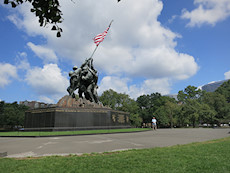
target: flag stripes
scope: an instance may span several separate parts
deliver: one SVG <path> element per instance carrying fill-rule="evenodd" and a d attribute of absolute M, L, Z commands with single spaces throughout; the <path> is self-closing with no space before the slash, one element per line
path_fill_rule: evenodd
<path fill-rule="evenodd" d="M 110 27 L 110 25 L 103 33 L 99 34 L 96 36 L 95 36 L 93 40 L 94 40 L 94 42 L 96 45 L 97 46 L 102 42 L 107 34 Z"/>

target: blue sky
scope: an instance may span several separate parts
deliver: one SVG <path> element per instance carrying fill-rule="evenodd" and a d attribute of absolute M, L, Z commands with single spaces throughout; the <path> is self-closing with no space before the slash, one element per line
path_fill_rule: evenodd
<path fill-rule="evenodd" d="M 66 89 L 69 84 L 68 73 L 74 65 L 80 66 L 91 54 L 95 47 L 92 38 L 105 30 L 112 19 L 114 20 L 110 30 L 104 41 L 100 45 L 94 56 L 94 65 L 99 73 L 99 95 L 110 88 L 120 93 L 127 93 L 134 99 L 143 94 L 150 94 L 156 92 L 163 94 L 175 94 L 189 85 L 198 86 L 214 81 L 230 79 L 230 64 L 229 60 L 230 50 L 230 36 L 229 32 L 230 20 L 230 0 L 224 0 L 141 0 L 124 0 L 119 3 L 115 1 L 101 0 L 96 1 L 88 0 L 72 2 L 73 1 L 60 0 L 64 20 L 61 26 L 64 31 L 61 38 L 56 38 L 56 33 L 50 30 L 51 26 L 40 27 L 37 19 L 30 11 L 30 5 L 27 3 L 14 9 L 0 2 L 0 99 L 8 102 L 28 100 L 35 100 L 50 103 L 55 103 L 62 97 L 67 94 Z"/>

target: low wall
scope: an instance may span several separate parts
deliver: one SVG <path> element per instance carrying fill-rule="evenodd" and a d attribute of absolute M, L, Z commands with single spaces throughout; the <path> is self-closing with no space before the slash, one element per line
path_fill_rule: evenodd
<path fill-rule="evenodd" d="M 105 108 L 63 108 L 57 107 L 55 108 L 47 108 L 35 109 L 26 111 L 25 116 L 25 131 L 49 131 L 72 130 L 80 130 L 99 129 L 103 129 L 126 128 L 130 128 L 129 113 Z"/>

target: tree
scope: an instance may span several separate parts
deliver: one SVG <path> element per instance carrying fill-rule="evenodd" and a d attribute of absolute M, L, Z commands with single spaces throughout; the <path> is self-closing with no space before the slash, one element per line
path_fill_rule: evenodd
<path fill-rule="evenodd" d="M 17 6 L 22 4 L 26 2 L 28 2 L 32 4 L 32 8 L 29 10 L 36 15 L 39 19 L 40 26 L 44 26 L 45 27 L 48 23 L 53 25 L 52 29 L 50 30 L 54 30 L 57 31 L 57 37 L 61 37 L 62 27 L 61 29 L 58 25 L 58 23 L 62 23 L 63 20 L 62 15 L 63 15 L 60 9 L 60 7 L 59 0 L 4 0 L 4 4 L 11 4 L 12 8 L 16 8 Z M 118 0 L 119 3 L 120 0 Z"/>
<path fill-rule="evenodd" d="M 159 93 L 153 93 L 150 95 L 143 95 L 138 97 L 136 101 L 140 109 L 140 115 L 145 123 L 151 122 L 151 120 L 156 111 L 158 110 L 159 111 L 158 109 L 166 103 L 166 101 L 174 102 L 174 103 L 176 102 L 175 99 L 165 96 L 161 96 L 161 94 Z M 164 120 L 164 124 L 162 120 L 163 127 L 164 125 L 165 127 L 165 122 Z M 156 116 L 157 120 L 159 117 Z M 161 120 L 160 121 L 161 123 Z"/>
<path fill-rule="evenodd" d="M 155 114 L 158 121 L 158 125 L 160 126 L 173 128 L 174 125 L 176 125 L 176 115 L 178 114 L 180 107 L 178 104 L 176 104 L 175 100 L 172 100 L 168 98 L 163 105 L 158 108 L 154 113 Z"/>
<path fill-rule="evenodd" d="M 225 82 L 219 87 L 216 89 L 218 90 L 214 91 L 222 95 L 226 98 L 227 102 L 230 103 L 230 80 L 229 80 Z"/>
<path fill-rule="evenodd" d="M 177 97 L 179 101 L 183 103 L 187 101 L 189 99 L 196 99 L 200 98 L 203 94 L 204 92 L 196 87 L 194 86 L 188 85 L 190 86 L 188 86 L 183 90 L 185 91 L 180 90 L 178 93 L 178 96 Z"/>
<path fill-rule="evenodd" d="M 139 114 L 131 114 L 130 117 L 130 121 L 132 125 L 136 127 L 140 127 L 143 120 L 140 118 Z"/>
<path fill-rule="evenodd" d="M 151 122 L 151 121 L 153 114 L 157 109 L 159 107 L 162 105 L 161 96 L 162 98 L 161 94 L 157 93 L 153 93 L 150 95 L 143 95 L 138 97 L 136 101 L 140 109 L 140 115 L 145 123 Z"/>
<path fill-rule="evenodd" d="M 107 90 L 103 92 L 99 99 L 100 99 L 100 101 L 104 104 L 102 105 L 106 105 L 112 108 L 112 109 L 116 109 L 116 108 L 119 104 L 118 97 L 118 93 L 114 91 L 111 89 L 109 90 Z"/>
<path fill-rule="evenodd" d="M 172 102 L 167 100 L 165 104 L 165 109 L 168 115 L 170 122 L 170 126 L 172 129 L 175 121 L 176 120 L 174 120 L 177 113 L 178 113 L 179 107 L 175 102 Z"/>
<path fill-rule="evenodd" d="M 226 121 L 230 118 L 230 103 L 227 102 L 228 96 L 229 94 L 230 96 L 230 82 L 226 82 L 219 88 L 214 92 L 213 93 L 209 92 L 202 91 L 196 87 L 192 86 L 189 86 L 182 91 L 182 90 L 178 92 L 178 100 L 183 103 L 181 111 L 178 115 L 179 116 L 178 121 L 183 127 L 186 123 L 190 123 L 195 127 L 198 122 L 201 123 L 205 123 L 212 124 L 212 127 L 215 123 L 216 124 L 220 125 L 221 122 Z"/>
<path fill-rule="evenodd" d="M 217 92 L 207 92 L 209 93 L 205 93 L 205 94 L 202 98 L 202 102 L 208 104 L 210 108 L 214 110 L 216 114 L 215 115 L 213 118 L 213 123 L 221 124 L 219 123 L 223 122 L 221 121 L 228 120 L 230 116 L 230 103 L 227 102 L 225 96 L 222 95 Z"/>
<path fill-rule="evenodd" d="M 125 99 L 123 98 L 121 104 L 123 106 L 118 107 L 117 109 L 122 111 L 129 112 L 130 114 L 130 121 L 133 126 L 137 127 L 141 126 L 142 120 L 142 119 L 139 115 L 140 110 L 136 101 L 130 98 L 129 97 L 128 95 L 120 94 L 120 98 L 121 97 L 125 97 Z"/>
<path fill-rule="evenodd" d="M 184 105 L 185 104 L 181 105 L 180 106 L 180 111 L 177 113 L 176 118 L 176 125 L 179 127 L 185 127 L 188 123 L 189 125 L 189 119 L 187 114 L 186 113 L 186 109 Z"/>
<path fill-rule="evenodd" d="M 108 106 L 115 110 L 119 110 L 121 111 L 128 112 L 130 113 L 130 117 L 131 123 L 135 126 L 140 126 L 142 120 L 139 116 L 139 109 L 138 105 L 135 100 L 132 99 L 128 96 L 130 95 L 118 93 L 110 89 L 111 90 L 104 91 L 100 97 L 100 100 L 103 104 Z"/>
<path fill-rule="evenodd" d="M 111 89 L 109 90 L 104 91 L 100 97 L 100 100 L 103 104 L 108 106 L 115 110 L 118 110 L 133 113 L 137 113 L 139 108 L 137 104 L 134 100 L 129 97 L 130 96 L 126 94 L 118 93 L 116 92 Z"/>
<path fill-rule="evenodd" d="M 166 110 L 165 111 L 165 106 L 161 105 L 163 106 L 161 106 L 154 112 L 155 118 L 156 116 L 158 126 L 161 127 L 168 127 L 170 126 L 170 122 L 168 114 Z"/>
<path fill-rule="evenodd" d="M 4 112 L 4 108 L 5 102 L 4 101 L 0 101 L 0 126 L 1 128 L 4 124 L 5 118 Z"/>
<path fill-rule="evenodd" d="M 217 120 L 218 119 L 214 116 L 217 114 L 215 110 L 207 104 L 203 103 L 201 104 L 200 115 L 200 122 L 201 124 L 208 123 L 206 124 L 211 124 L 212 126 L 213 127 L 215 123 Z"/>
<path fill-rule="evenodd" d="M 14 126 L 18 124 L 17 119 L 17 115 L 16 111 L 13 106 L 9 105 L 6 105 L 4 112 L 4 114 L 6 118 L 5 125 L 7 125 L 11 127 L 13 129 Z"/>
<path fill-rule="evenodd" d="M 23 126 L 24 124 L 24 114 L 27 109 L 28 111 L 28 107 L 27 107 L 23 105 L 18 105 L 17 102 L 12 103 L 8 103 L 0 102 L 0 126 L 5 127 L 3 126 L 8 126 L 12 129 L 16 126 L 18 125 Z"/>
<path fill-rule="evenodd" d="M 188 118 L 189 121 L 192 125 L 194 129 L 199 122 L 199 118 L 200 106 L 200 102 L 199 104 L 198 100 L 187 99 L 186 102 L 186 104 L 183 104 L 182 107 L 183 112 L 183 116 Z"/>
<path fill-rule="evenodd" d="M 128 95 L 120 94 L 119 95 L 120 97 L 124 97 L 124 96 L 127 98 L 123 99 L 122 100 L 119 107 L 117 107 L 117 110 L 128 112 L 133 114 L 137 114 L 139 112 L 139 108 L 138 105 L 135 100 L 131 99 Z"/>

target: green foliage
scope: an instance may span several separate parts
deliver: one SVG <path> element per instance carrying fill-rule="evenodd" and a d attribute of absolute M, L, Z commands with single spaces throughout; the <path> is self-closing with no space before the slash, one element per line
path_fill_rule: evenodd
<path fill-rule="evenodd" d="M 164 126 L 165 127 L 170 125 L 168 124 L 173 124 L 172 121 L 174 121 L 170 117 L 171 114 L 168 114 L 165 108 L 166 107 L 166 102 L 175 103 L 176 103 L 175 99 L 165 96 L 161 96 L 161 94 L 157 93 L 153 93 L 150 95 L 143 95 L 139 97 L 138 97 L 136 101 L 140 109 L 140 115 L 143 120 L 143 122 L 148 123 L 150 123 L 153 116 L 153 115 L 157 117 L 159 127 L 160 126 Z"/>
<path fill-rule="evenodd" d="M 184 116 L 186 116 L 189 120 L 192 123 L 193 127 L 197 127 L 195 126 L 200 122 L 198 121 L 199 119 L 200 103 L 196 100 L 194 100 L 188 99 L 186 104 L 184 104 L 182 109 L 184 110 Z"/>
<path fill-rule="evenodd" d="M 201 91 L 201 90 L 194 86 L 188 85 L 190 86 L 187 86 L 184 90 L 183 92 L 182 90 L 178 92 L 178 96 L 177 97 L 179 101 L 184 103 L 185 102 L 189 99 L 196 99 L 200 98 L 203 94 L 204 92 Z"/>
<path fill-rule="evenodd" d="M 157 109 L 161 104 L 162 106 L 162 97 L 160 93 L 153 93 L 150 95 L 143 95 L 138 97 L 136 101 L 140 109 L 140 115 L 145 123 L 147 123 L 151 122 L 151 121 L 153 114 Z"/>
<path fill-rule="evenodd" d="M 200 90 L 193 86 L 188 86 L 183 92 L 182 90 L 178 92 L 178 97 L 179 101 L 183 103 L 181 111 L 178 115 L 178 121 L 181 126 L 185 126 L 185 123 L 192 124 L 194 128 L 198 123 L 207 123 L 212 125 L 213 126 L 215 124 L 220 125 L 221 122 L 226 122 L 229 120 L 230 116 L 230 103 L 227 102 L 230 86 L 230 82 L 228 81 L 223 84 L 220 88 L 218 88 L 216 92 L 205 92 Z"/>
<path fill-rule="evenodd" d="M 182 91 L 182 90 L 178 92 L 178 99 L 182 104 L 181 112 L 178 115 L 178 122 L 181 126 L 185 126 L 185 124 L 190 124 L 194 127 L 201 123 L 208 123 L 213 125 L 213 124 L 217 122 L 218 118 L 217 114 L 219 110 L 219 108 L 222 109 L 218 105 L 224 106 L 224 100 L 220 98 L 220 95 L 215 95 L 214 97 L 213 93 L 207 93 L 204 91 L 202 91 L 196 87 L 190 85 L 184 89 L 184 91 Z M 221 116 L 223 112 L 222 110 L 221 114 Z"/>
<path fill-rule="evenodd" d="M 4 101 L 0 101 L 0 127 L 4 125 L 5 116 L 4 113 L 4 108 L 5 102 Z"/>
<path fill-rule="evenodd" d="M 131 117 L 130 116 L 131 122 L 134 126 L 140 126 L 141 124 L 141 120 L 138 113 L 139 113 L 139 108 L 135 100 L 131 99 L 127 94 L 123 94 L 119 93 L 116 92 L 111 89 L 110 90 L 104 91 L 100 97 L 100 100 L 103 104 L 108 106 L 115 110 L 121 110 L 119 111 L 129 112 Z"/>
<path fill-rule="evenodd" d="M 229 80 L 225 82 L 218 88 L 216 89 L 218 90 L 214 91 L 222 95 L 226 98 L 227 102 L 230 103 L 230 80 Z"/>
<path fill-rule="evenodd" d="M 99 99 L 100 99 L 100 101 L 104 104 L 102 105 L 106 105 L 110 107 L 111 107 L 111 108 L 116 110 L 117 108 L 121 106 L 121 102 L 119 94 L 111 89 L 109 90 L 107 90 L 103 92 Z"/>
<path fill-rule="evenodd" d="M 187 114 L 185 113 L 187 112 L 185 107 L 184 109 L 184 105 L 182 105 L 180 106 L 180 110 L 177 114 L 176 117 L 176 125 L 179 127 L 184 127 L 188 125 L 186 124 L 190 124 L 190 122 Z"/>
<path fill-rule="evenodd" d="M 161 106 L 154 112 L 154 116 L 156 117 L 158 125 L 159 128 L 159 126 L 162 127 L 170 127 L 170 120 L 168 115 L 169 115 L 165 109 L 165 108 L 164 104 L 163 106 Z"/>
<path fill-rule="evenodd" d="M 173 127 L 177 124 L 176 117 L 177 116 L 180 109 L 180 106 L 174 101 L 176 100 L 167 99 L 164 104 L 157 109 L 154 113 L 155 114 L 158 121 L 158 126 L 167 127 Z"/>
<path fill-rule="evenodd" d="M 131 124 L 135 127 L 140 127 L 143 120 L 141 119 L 143 118 L 140 118 L 139 114 L 131 114 L 130 117 Z"/>
<path fill-rule="evenodd" d="M 24 125 L 24 112 L 29 108 L 23 105 L 18 105 L 16 102 L 12 103 L 6 103 L 2 101 L 0 103 L 0 127 L 8 126 L 12 128 L 19 125 L 22 126 Z"/>
<path fill-rule="evenodd" d="M 218 119 L 214 116 L 217 115 L 216 111 L 211 107 L 207 104 L 203 103 L 202 105 L 201 103 L 201 108 L 199 114 L 200 112 L 200 119 L 201 123 L 207 123 L 212 125 L 213 127 L 214 125 L 217 121 Z"/>
<path fill-rule="evenodd" d="M 221 93 L 215 92 L 208 92 L 210 93 L 205 93 L 203 97 L 202 98 L 202 102 L 209 105 L 209 106 L 215 113 L 215 114 L 212 119 L 212 122 L 215 123 L 219 124 L 221 122 L 227 119 L 229 119 L 230 115 L 230 103 L 227 102 L 225 96 L 220 94 Z"/>
<path fill-rule="evenodd" d="M 224 94 L 228 95 L 228 87 L 229 83 L 228 82 L 215 92 L 211 93 L 207 92 L 203 92 L 193 86 L 189 86 L 183 91 L 179 91 L 178 96 L 180 101 L 178 105 L 175 99 L 166 96 L 162 96 L 158 93 L 153 93 L 149 95 L 143 95 L 138 97 L 136 101 L 132 99 L 126 94 L 117 93 L 111 89 L 106 91 L 100 96 L 100 100 L 103 104 L 108 106 L 115 110 L 125 111 L 130 113 L 130 120 L 133 126 L 141 126 L 141 123 L 151 123 L 152 116 L 155 116 L 158 122 L 158 127 L 184 127 L 188 124 L 194 127 L 204 123 L 213 125 L 215 124 L 220 125 L 220 123 L 228 123 L 230 119 L 230 103 L 228 103 L 227 98 Z M 0 102 L 0 128 L 6 125 L 13 127 L 16 125 L 23 125 L 24 121 L 24 112 L 26 108 L 16 104 L 16 103 L 9 104 L 4 102 Z"/>

